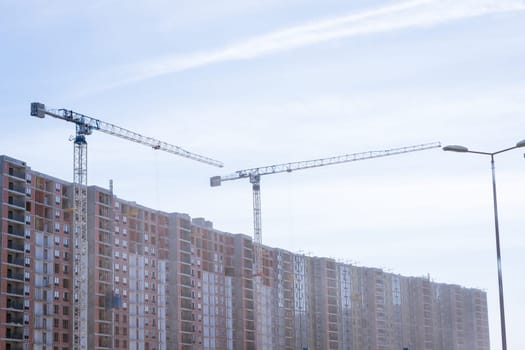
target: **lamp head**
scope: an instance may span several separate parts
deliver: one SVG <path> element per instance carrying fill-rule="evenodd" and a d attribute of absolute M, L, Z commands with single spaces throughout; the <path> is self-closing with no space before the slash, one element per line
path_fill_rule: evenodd
<path fill-rule="evenodd" d="M 516 144 L 517 149 L 518 148 L 525 147 L 525 139 L 520 141 Z"/>
<path fill-rule="evenodd" d="M 467 152 L 469 151 L 467 147 L 462 146 L 458 145 L 448 145 L 442 148 L 445 151 L 462 152 Z M 522 142 L 524 142 L 523 146 L 525 146 L 525 140 Z"/>

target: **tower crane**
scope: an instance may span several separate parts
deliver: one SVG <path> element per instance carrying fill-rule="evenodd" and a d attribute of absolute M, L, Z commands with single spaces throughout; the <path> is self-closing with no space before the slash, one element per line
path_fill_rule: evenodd
<path fill-rule="evenodd" d="M 325 166 L 338 164 L 362 160 L 389 156 L 441 147 L 439 142 L 429 143 L 391 149 L 350 154 L 318 159 L 272 165 L 242 170 L 223 176 L 214 176 L 210 178 L 210 185 L 213 187 L 220 186 L 222 182 L 246 178 L 248 178 L 252 185 L 253 195 L 253 210 L 254 232 L 253 238 L 254 250 L 254 268 L 256 305 L 257 308 L 261 308 L 261 293 L 263 269 L 262 252 L 262 232 L 261 209 L 260 184 L 261 176 Z M 257 320 L 256 325 L 261 326 L 261 320 Z M 262 310 L 256 310 L 256 315 L 259 315 Z"/>
<path fill-rule="evenodd" d="M 133 132 L 123 128 L 67 109 L 47 109 L 43 103 L 33 102 L 31 106 L 31 116 L 43 118 L 47 115 L 62 120 L 76 124 L 76 134 L 74 138 L 74 170 L 73 193 L 73 226 L 75 238 L 74 251 L 74 270 L 73 287 L 74 291 L 73 304 L 73 319 L 74 323 L 73 350 L 88 349 L 88 264 L 87 215 L 87 145 L 86 136 L 90 135 L 94 130 L 99 131 L 151 147 L 155 150 L 160 150 L 207 164 L 219 167 L 223 166 L 222 162 L 187 151 L 180 147 L 172 145 L 162 141 Z"/>

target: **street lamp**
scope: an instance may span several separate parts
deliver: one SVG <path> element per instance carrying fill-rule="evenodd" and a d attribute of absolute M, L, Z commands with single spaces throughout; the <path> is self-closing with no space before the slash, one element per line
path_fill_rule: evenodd
<path fill-rule="evenodd" d="M 464 153 L 471 153 L 485 155 L 489 155 L 491 158 L 492 180 L 494 213 L 495 231 L 496 242 L 497 264 L 498 271 L 499 293 L 500 320 L 501 324 L 502 350 L 507 350 L 506 337 L 505 315 L 504 310 L 503 285 L 502 279 L 501 258 L 500 246 L 499 229 L 497 205 L 496 186 L 495 173 L 494 156 L 501 153 L 518 148 L 525 147 L 525 140 L 522 140 L 512 147 L 494 152 L 489 152 L 471 151 L 466 147 L 458 145 L 451 145 L 443 147 L 443 151 L 450 151 Z"/>

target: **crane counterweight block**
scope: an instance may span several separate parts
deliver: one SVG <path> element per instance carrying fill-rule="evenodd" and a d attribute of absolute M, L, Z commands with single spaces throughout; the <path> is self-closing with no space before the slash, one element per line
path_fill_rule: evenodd
<path fill-rule="evenodd" d="M 210 178 L 210 186 L 212 187 L 216 187 L 221 185 L 221 176 L 214 176 Z"/>
<path fill-rule="evenodd" d="M 45 118 L 45 105 L 41 103 L 36 102 L 32 102 L 34 103 L 31 103 L 31 114 L 29 115 L 40 118 Z"/>

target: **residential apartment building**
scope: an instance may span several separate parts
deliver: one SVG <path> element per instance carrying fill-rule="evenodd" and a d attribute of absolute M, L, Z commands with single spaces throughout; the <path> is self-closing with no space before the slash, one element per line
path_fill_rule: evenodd
<path fill-rule="evenodd" d="M 89 296 L 88 331 L 89 335 L 88 346 L 95 349 L 167 349 L 166 331 L 166 300 L 168 261 L 168 229 L 169 217 L 165 214 L 115 197 L 107 190 L 97 187 L 88 187 L 88 250 L 90 271 L 88 280 Z"/>
<path fill-rule="evenodd" d="M 251 235 L 225 233 L 214 228 L 211 222 L 184 214 L 163 212 L 117 197 L 108 189 L 90 185 L 87 189 L 88 211 L 88 349 L 190 350 L 197 349 L 279 349 L 398 350 L 403 348 L 437 350 L 489 350 L 489 340 L 486 293 L 480 290 L 433 282 L 427 277 L 406 277 L 374 268 L 360 267 L 323 257 L 313 257 L 263 245 L 262 274 L 256 274 L 253 267 L 254 251 Z M 37 349 L 48 350 L 73 349 L 73 304 L 77 297 L 73 287 L 75 272 L 74 248 L 77 243 L 72 227 L 72 183 L 32 170 L 25 162 L 0 155 L 0 243 L 0 349 L 13 350 Z"/>
<path fill-rule="evenodd" d="M 24 162 L 1 155 L 0 160 L 1 207 L 0 294 L 0 347 L 7 350 L 37 349 L 70 347 L 72 330 L 71 315 L 72 265 L 71 214 L 67 209 L 70 203 L 70 188 L 67 182 L 30 170 Z"/>

